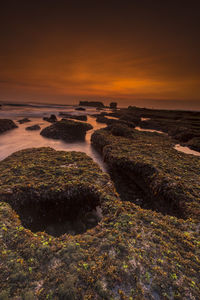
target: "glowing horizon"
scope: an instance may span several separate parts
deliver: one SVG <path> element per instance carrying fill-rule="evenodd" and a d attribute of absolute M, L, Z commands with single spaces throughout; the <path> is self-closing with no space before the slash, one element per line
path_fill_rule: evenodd
<path fill-rule="evenodd" d="M 2 42 L 0 53 L 0 100 L 28 102 L 34 101 L 41 102 L 59 102 L 65 104 L 87 98 L 92 99 L 98 98 L 107 100 L 115 99 L 121 103 L 133 103 L 144 99 L 147 106 L 154 101 L 163 101 L 164 107 L 174 100 L 178 103 L 184 103 L 189 108 L 191 103 L 200 108 L 200 82 L 199 53 L 200 49 L 198 20 L 198 15 L 195 8 L 182 4 L 182 12 L 179 11 L 179 5 L 149 5 L 144 0 L 144 4 L 118 4 L 111 1 L 109 5 L 104 2 L 92 4 L 86 1 L 84 6 L 80 3 L 79 7 L 72 3 L 67 5 L 61 1 L 55 4 L 54 0 L 42 5 L 39 1 L 29 2 L 21 1 L 19 5 L 15 3 L 10 7 L 4 2 L 1 12 L 1 22 L 0 31 Z"/>

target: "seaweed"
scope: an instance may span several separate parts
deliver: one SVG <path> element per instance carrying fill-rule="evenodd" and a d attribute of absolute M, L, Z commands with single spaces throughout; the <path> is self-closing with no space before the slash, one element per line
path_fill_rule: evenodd
<path fill-rule="evenodd" d="M 200 262 L 199 251 L 199 235 L 196 224 L 192 219 L 185 220 L 144 209 L 128 201 L 121 201 L 108 175 L 102 172 L 96 163 L 83 153 L 57 151 L 47 148 L 21 150 L 0 162 L 0 179 L 1 183 L 0 192 L 0 262 L 0 299 L 131 299 L 198 299 L 200 291 L 199 266 Z M 27 203 L 36 196 L 45 200 L 55 193 L 63 197 L 63 193 L 68 191 L 70 195 L 74 190 L 80 193 L 83 200 L 89 191 L 101 206 L 103 217 L 97 225 L 83 233 L 75 235 L 65 234 L 55 237 L 45 232 L 33 232 L 22 225 L 21 218 L 15 211 L 12 203 Z M 110 142 L 109 131 L 102 132 Z M 119 141 L 126 138 L 116 137 Z M 112 135 L 110 139 L 116 139 Z"/>
<path fill-rule="evenodd" d="M 199 179 L 200 158 L 196 157 L 187 156 L 187 154 L 181 153 L 172 148 L 174 145 L 170 138 L 154 133 L 139 132 L 132 129 L 134 138 L 122 137 L 123 136 L 115 137 L 110 130 L 102 129 L 97 131 L 93 134 L 91 139 L 92 143 L 103 155 L 111 171 L 119 178 L 118 173 L 122 175 L 124 182 L 132 180 L 143 192 L 148 202 L 144 204 L 146 209 L 148 207 L 155 210 L 182 218 L 192 218 L 199 221 L 200 205 L 199 190 L 200 192 Z"/>

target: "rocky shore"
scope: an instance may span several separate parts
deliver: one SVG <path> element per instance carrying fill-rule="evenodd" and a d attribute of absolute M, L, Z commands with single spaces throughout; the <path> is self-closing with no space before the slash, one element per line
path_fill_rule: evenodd
<path fill-rule="evenodd" d="M 121 120 L 131 121 L 138 125 L 142 128 L 147 129 L 152 129 L 162 131 L 166 133 L 182 145 L 187 146 L 193 150 L 200 151 L 200 112 L 184 111 L 162 110 L 157 110 L 142 108 L 134 107 L 130 107 L 127 109 L 123 109 L 119 110 L 111 114 L 117 117 Z"/>
<path fill-rule="evenodd" d="M 141 300 L 146 299 L 159 300 L 166 299 L 195 300 L 200 298 L 200 254 L 199 250 L 200 240 L 199 228 L 200 216 L 200 187 L 199 182 L 200 158 L 179 152 L 173 147 L 181 138 L 173 134 L 172 129 L 188 137 L 187 145 L 198 138 L 199 113 L 159 111 L 129 107 L 130 108 L 101 113 L 95 116 L 100 123 L 104 123 L 109 126 L 92 133 L 91 144 L 101 155 L 107 165 L 108 173 L 103 173 L 97 164 L 84 153 L 59 151 L 48 148 L 32 148 L 16 152 L 0 162 L 0 300 L 25 300 L 62 299 L 79 300 L 94 299 Z M 53 124 L 41 130 L 41 136 L 70 142 L 84 140 L 86 132 L 92 128 L 91 124 L 65 119 L 59 121 L 52 114 L 47 121 Z M 17 127 L 12 120 L 0 120 L 0 132 Z M 169 135 L 137 131 L 136 126 L 157 128 Z M 192 128 L 195 135 L 189 135 L 188 130 Z M 25 129 L 40 129 L 34 125 Z"/>
<path fill-rule="evenodd" d="M 145 201 L 145 207 L 159 211 L 165 214 L 170 214 L 182 218 L 191 218 L 199 222 L 200 210 L 200 201 L 199 192 L 200 194 L 199 179 L 200 161 L 199 157 L 189 156 L 173 149 L 173 144 L 170 138 L 155 133 L 139 132 L 133 129 L 131 138 L 123 134 L 116 136 L 112 128 L 103 129 L 96 131 L 92 136 L 92 143 L 102 154 L 112 172 L 122 174 L 124 182 L 128 182 L 131 178 L 142 191 L 144 196 L 147 195 L 148 201 Z"/>
<path fill-rule="evenodd" d="M 199 234 L 196 222 L 197 217 L 195 213 L 193 218 L 191 210 L 185 209 L 187 220 L 170 215 L 164 215 L 153 210 L 146 210 L 128 201 L 121 201 L 108 175 L 102 172 L 93 160 L 83 153 L 58 151 L 48 148 L 20 150 L 0 163 L 0 179 L 1 183 L 0 192 L 1 201 L 0 206 L 0 280 L 1 284 L 0 299 L 7 299 L 186 299 L 198 299 L 199 293 Z M 163 169 L 154 163 L 147 162 L 147 154 L 141 154 L 144 163 L 140 162 L 132 143 L 133 157 L 125 146 L 125 138 L 117 138 L 118 142 L 109 130 L 101 130 L 94 134 L 92 140 L 103 151 L 106 160 L 110 165 L 117 164 L 122 169 L 134 171 L 134 156 L 137 160 L 137 166 L 143 181 L 145 173 L 145 185 L 150 178 L 155 189 L 155 176 L 158 181 L 157 187 L 161 187 L 160 183 L 163 179 Z M 73 235 L 68 232 L 57 237 L 48 234 L 45 230 L 46 226 L 54 222 L 53 227 L 57 230 L 56 224 L 65 222 L 70 212 L 75 223 L 88 213 L 93 211 L 97 206 L 101 207 L 101 218 L 95 226 L 78 234 Z M 179 190 L 173 185 L 176 181 L 172 173 L 168 186 L 168 192 L 172 188 L 179 195 Z M 33 223 L 41 226 L 41 232 L 30 230 Z M 155 140 L 160 143 L 155 135 L 146 142 L 146 147 Z M 147 136 L 135 134 L 135 139 L 139 142 Z M 188 196 L 189 186 L 182 191 L 182 196 Z M 190 180 L 195 185 L 195 174 L 190 173 Z M 168 147 L 167 142 L 160 146 Z M 176 168 L 180 168 L 177 161 Z"/>

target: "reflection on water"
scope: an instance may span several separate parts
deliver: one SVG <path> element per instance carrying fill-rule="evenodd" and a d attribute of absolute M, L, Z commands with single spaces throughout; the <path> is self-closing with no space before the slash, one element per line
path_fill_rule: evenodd
<path fill-rule="evenodd" d="M 106 115 L 105 117 L 109 119 L 119 120 L 119 118 L 111 116 Z"/>
<path fill-rule="evenodd" d="M 141 121 L 149 121 L 150 119 L 151 118 L 147 118 L 141 117 Z"/>
<path fill-rule="evenodd" d="M 54 114 L 59 117 L 59 112 L 68 113 L 72 114 L 73 115 L 79 115 L 86 114 L 88 115 L 97 114 L 96 108 L 90 107 L 85 107 L 86 111 L 78 111 L 74 109 L 78 106 L 70 106 L 62 107 L 51 105 L 48 106 L 44 108 L 39 106 L 35 107 L 23 107 L 9 106 L 3 105 L 1 109 L 0 110 L 0 118 L 8 118 L 13 119 L 19 117 L 30 117 L 28 118 L 36 117 L 41 118 L 45 116 L 50 116 L 48 115 Z M 110 112 L 110 109 L 105 109 L 102 111 L 106 112 Z"/>
<path fill-rule="evenodd" d="M 161 134 L 167 134 L 161 131 L 150 129 L 145 129 L 138 126 L 134 128 L 139 131 L 151 132 L 155 132 Z"/>
<path fill-rule="evenodd" d="M 29 131 L 25 130 L 26 127 L 37 124 L 40 125 L 41 129 L 50 125 L 52 125 L 41 118 L 31 118 L 31 122 L 25 123 L 20 125 L 20 124 L 16 122 L 18 118 L 13 119 L 19 127 L 15 129 L 11 130 L 0 135 L 0 160 L 17 151 L 28 148 L 39 147 L 50 147 L 56 150 L 72 151 L 85 152 L 88 156 L 92 157 L 93 160 L 98 163 L 103 171 L 106 171 L 106 166 L 103 161 L 100 155 L 91 145 L 90 141 L 91 135 L 93 131 L 107 126 L 105 124 L 97 123 L 94 117 L 88 116 L 88 121 L 94 128 L 87 132 L 85 141 L 70 143 L 65 142 L 61 140 L 57 140 L 46 138 L 40 135 L 40 130 L 34 131 Z"/>
<path fill-rule="evenodd" d="M 200 152 L 195 151 L 190 149 L 189 147 L 185 146 L 181 146 L 180 144 L 176 144 L 174 147 L 175 150 L 182 152 L 186 154 L 191 154 L 196 156 L 200 156 Z"/>

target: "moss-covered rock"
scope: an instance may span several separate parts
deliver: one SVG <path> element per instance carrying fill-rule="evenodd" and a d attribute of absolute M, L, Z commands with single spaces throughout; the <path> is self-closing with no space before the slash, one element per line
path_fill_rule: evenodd
<path fill-rule="evenodd" d="M 121 202 L 108 175 L 104 174 L 94 162 L 83 153 L 56 151 L 49 148 L 39 148 L 20 151 L 12 155 L 0 163 L 1 196 L 0 211 L 0 299 L 57 299 L 189 299 L 198 299 L 200 290 L 199 266 L 200 260 L 198 248 L 200 242 L 196 224 L 191 220 L 184 221 L 171 216 L 167 216 L 151 211 L 142 209 L 130 202 Z M 78 198 L 88 199 L 88 193 L 96 200 L 100 203 L 104 216 L 97 226 L 90 229 L 85 233 L 73 236 L 68 233 L 56 238 L 44 232 L 34 233 L 22 225 L 19 217 L 12 208 L 14 204 L 33 201 L 41 197 L 39 201 L 35 201 L 35 205 L 39 205 L 40 201 L 46 201 L 53 193 L 54 199 L 60 199 L 57 195 L 63 195 L 65 190 L 66 201 L 71 194 L 75 193 Z"/>
<path fill-rule="evenodd" d="M 134 139 L 119 137 L 115 137 L 110 130 L 102 129 L 92 134 L 92 144 L 103 153 L 104 159 L 115 173 L 119 172 L 128 183 L 131 180 L 139 186 L 144 195 L 148 195 L 148 207 L 154 209 L 183 218 L 192 218 L 199 221 L 200 211 L 200 199 L 199 195 L 200 191 L 199 180 L 200 158 L 196 157 L 192 157 L 177 151 L 173 148 L 173 144 L 168 137 L 164 137 L 158 134 L 134 131 Z"/>
<path fill-rule="evenodd" d="M 84 140 L 86 132 L 91 129 L 93 128 L 91 124 L 78 122 L 71 120 L 65 119 L 61 119 L 63 120 L 56 122 L 50 126 L 47 127 L 43 129 L 40 133 L 42 136 L 55 139 L 61 139 L 67 141 Z"/>
<path fill-rule="evenodd" d="M 111 125 L 115 125 L 120 124 L 118 125 L 123 125 L 127 126 L 131 128 L 135 128 L 136 125 L 132 122 L 131 122 L 124 120 L 112 119 L 111 117 L 111 119 L 105 116 L 106 112 L 105 114 L 103 113 L 104 114 L 96 115 L 96 122 L 100 123 L 104 123 L 111 126 Z"/>
<path fill-rule="evenodd" d="M 195 137 L 191 139 L 187 142 L 187 146 L 196 151 L 199 151 L 200 153 L 200 137 Z"/>
<path fill-rule="evenodd" d="M 0 119 L 0 134 L 4 132 L 18 127 L 12 120 L 8 119 Z"/>
<path fill-rule="evenodd" d="M 113 122 L 113 120 L 106 118 L 104 114 L 103 115 L 101 114 L 99 115 L 97 115 L 96 122 L 101 123 L 109 124 Z"/>
<path fill-rule="evenodd" d="M 23 225 L 35 232 L 44 230 L 53 235 L 59 235 L 66 232 L 75 233 L 80 233 L 96 225 L 100 219 L 95 209 L 100 203 L 97 193 L 93 193 L 89 187 L 88 180 L 92 185 L 98 177 L 98 173 L 92 183 L 89 176 L 82 173 L 90 172 L 90 168 L 86 165 L 92 163 L 91 159 L 85 157 L 84 153 L 75 153 L 57 152 L 49 148 L 34 149 L 17 152 L 8 159 L 3 162 L 0 168 L 3 173 L 1 182 L 0 193 L 1 199 L 11 204 L 13 208 L 17 211 L 21 218 Z"/>
<path fill-rule="evenodd" d="M 127 109 L 123 109 L 117 112 L 119 117 L 128 120 L 132 118 L 141 118 L 140 122 L 137 124 L 141 127 L 147 129 L 152 129 L 162 131 L 168 134 L 176 140 L 183 145 L 186 145 L 192 149 L 200 151 L 199 143 L 195 142 L 200 138 L 200 112 L 188 111 L 164 110 L 140 108 L 136 107 L 130 107 Z"/>
<path fill-rule="evenodd" d="M 128 126 L 124 124 L 125 125 L 118 123 L 108 127 L 107 129 L 111 131 L 112 135 L 116 136 L 120 136 L 124 137 L 131 138 L 134 136 L 133 131 L 133 130 L 128 127 Z"/>

